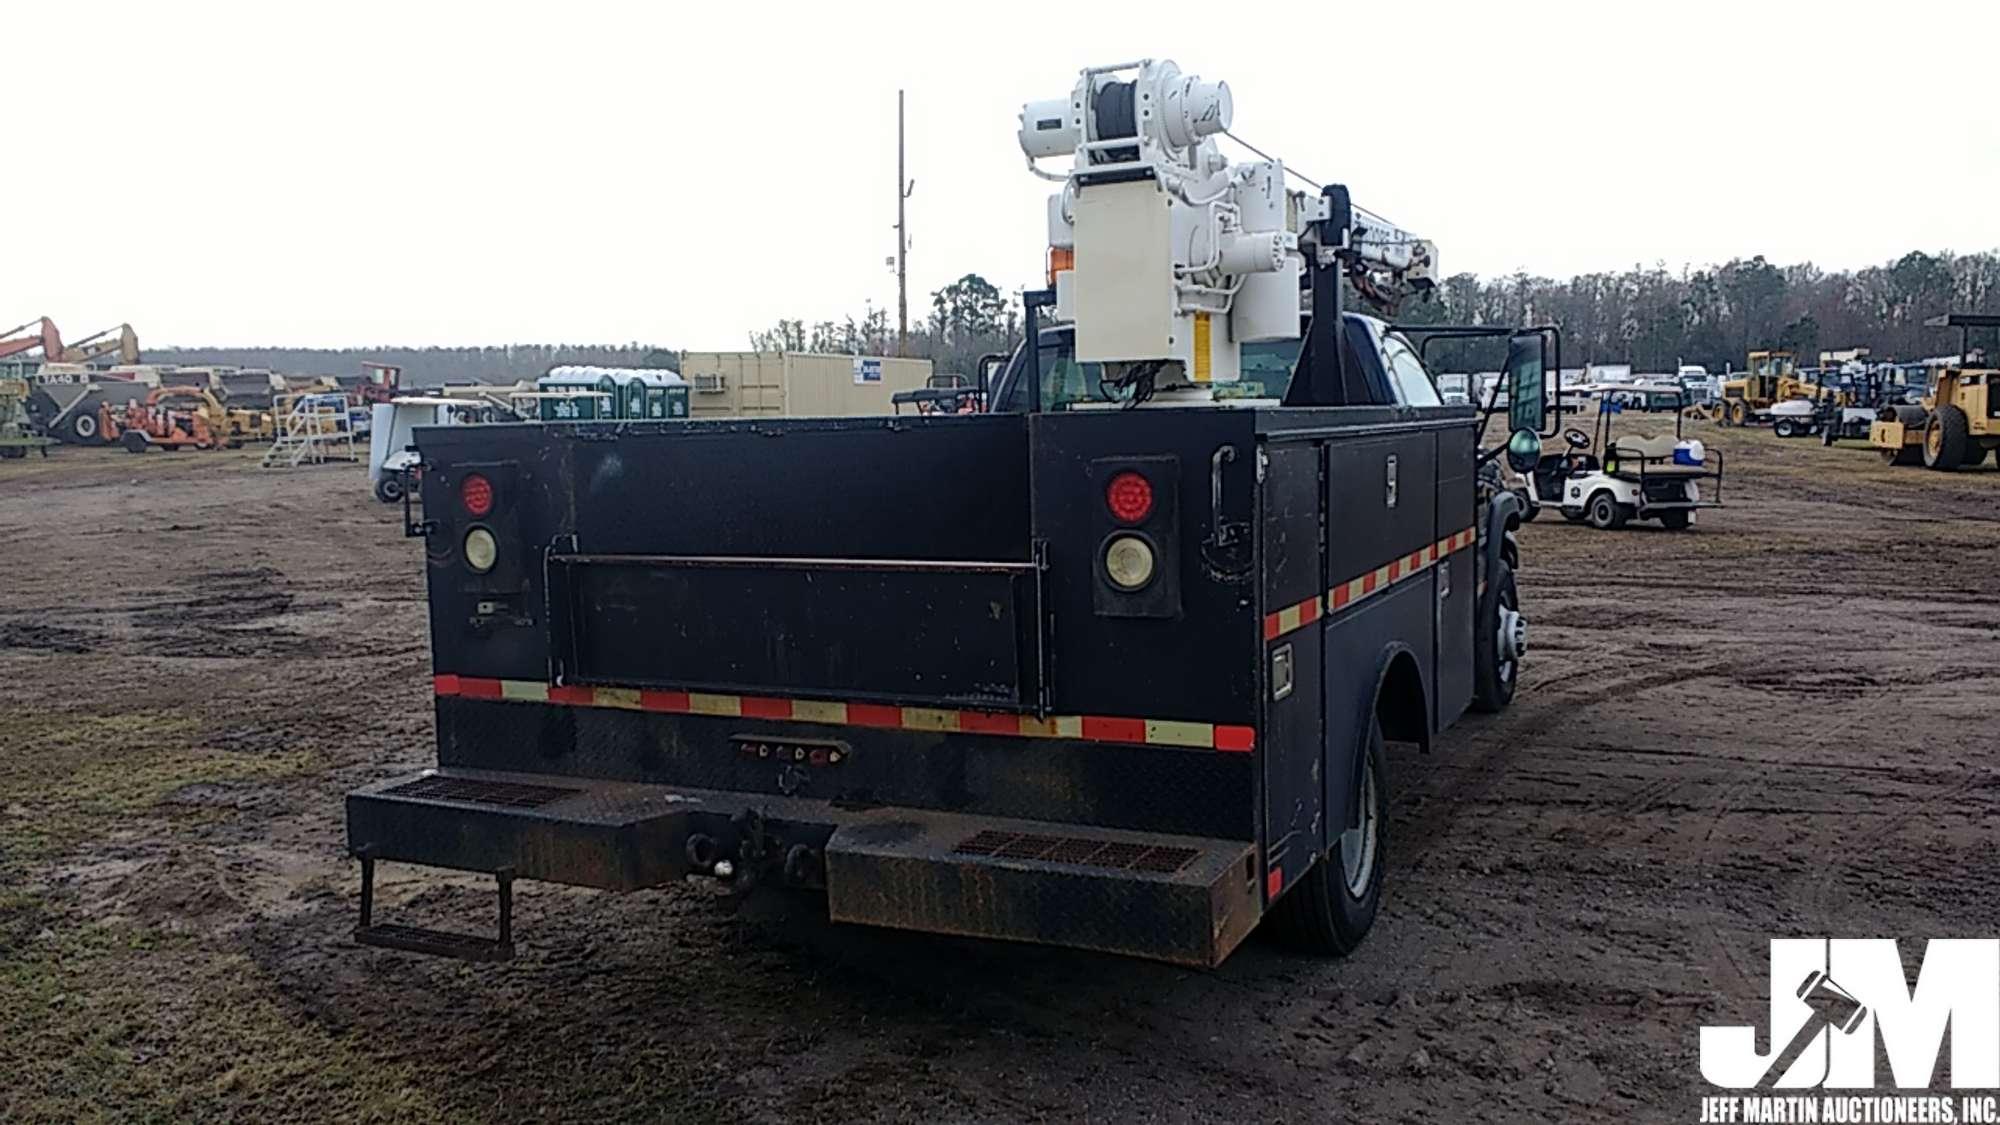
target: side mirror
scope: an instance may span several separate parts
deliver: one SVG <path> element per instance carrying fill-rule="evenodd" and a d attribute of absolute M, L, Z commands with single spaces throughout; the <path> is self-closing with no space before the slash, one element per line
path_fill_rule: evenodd
<path fill-rule="evenodd" d="M 1515 431 L 1511 436 L 1506 448 L 1506 458 L 1510 467 L 1518 473 L 1527 474 L 1535 470 L 1539 465 L 1542 452 L 1541 440 L 1536 430 L 1524 428 Z"/>
<path fill-rule="evenodd" d="M 1544 429 L 1548 410 L 1543 337 L 1541 333 L 1525 333 L 1510 336 L 1505 369 L 1509 399 L 1509 429 L 1539 434 Z"/>

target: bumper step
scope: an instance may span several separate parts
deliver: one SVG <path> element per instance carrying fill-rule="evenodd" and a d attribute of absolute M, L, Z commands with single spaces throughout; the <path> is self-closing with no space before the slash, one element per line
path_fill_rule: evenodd
<path fill-rule="evenodd" d="M 495 872 L 498 884 L 498 936 L 492 939 L 414 926 L 373 922 L 375 857 L 364 850 L 357 855 L 362 864 L 362 887 L 359 924 L 352 935 L 357 943 L 377 947 L 478 962 L 510 961 L 515 953 L 512 938 L 512 872 Z"/>
<path fill-rule="evenodd" d="M 1070 946 L 1199 966 L 1216 966 L 1253 928 L 1263 909 L 1254 848 L 1249 842 L 894 807 L 846 808 L 819 799 L 451 768 L 386 781 L 348 795 L 349 846 L 364 862 L 364 919 L 356 939 L 371 944 L 489 960 L 511 955 L 509 881 L 517 877 L 621 891 L 662 885 L 692 872 L 728 874 L 740 883 L 770 880 L 824 888 L 833 921 L 967 936 Z M 375 859 L 503 874 L 501 882 L 501 933 L 498 941 L 371 924 L 367 914 Z"/>

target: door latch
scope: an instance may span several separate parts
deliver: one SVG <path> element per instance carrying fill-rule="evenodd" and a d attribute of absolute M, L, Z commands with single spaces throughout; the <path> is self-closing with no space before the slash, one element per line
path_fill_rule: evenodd
<path fill-rule="evenodd" d="M 1386 486 L 1386 507 L 1393 509 L 1397 507 L 1398 501 L 1398 458 L 1396 454 L 1389 454 L 1386 458 L 1385 464 Z"/>

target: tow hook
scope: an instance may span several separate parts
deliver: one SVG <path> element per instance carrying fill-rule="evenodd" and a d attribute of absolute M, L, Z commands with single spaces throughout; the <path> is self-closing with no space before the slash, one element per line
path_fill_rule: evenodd
<path fill-rule="evenodd" d="M 693 834 L 686 841 L 686 854 L 690 867 L 696 872 L 706 874 L 725 881 L 733 879 L 735 874 L 735 865 L 731 860 L 722 857 L 719 843 L 712 837 L 705 834 Z"/>

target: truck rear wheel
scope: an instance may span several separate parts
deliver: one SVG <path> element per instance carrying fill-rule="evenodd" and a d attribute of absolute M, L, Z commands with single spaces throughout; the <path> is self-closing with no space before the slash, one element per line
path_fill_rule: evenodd
<path fill-rule="evenodd" d="M 1380 904 L 1383 876 L 1383 844 L 1387 810 L 1385 756 L 1380 721 L 1371 721 L 1354 809 L 1348 813 L 1346 829 L 1336 836 L 1332 847 L 1285 893 L 1268 914 L 1274 938 L 1289 947 L 1311 955 L 1337 957 L 1353 952 L 1371 929 Z"/>
<path fill-rule="evenodd" d="M 139 430 L 125 430 L 120 437 L 120 442 L 129 453 L 145 453 L 149 444 L 147 436 Z"/>
<path fill-rule="evenodd" d="M 374 487 L 374 494 L 380 502 L 387 504 L 399 503 L 403 497 L 404 489 L 401 474 L 386 472 Z"/>
<path fill-rule="evenodd" d="M 1780 438 L 1791 438 L 1799 432 L 1796 424 L 1789 418 L 1779 418 L 1775 424 L 1775 435 Z"/>

